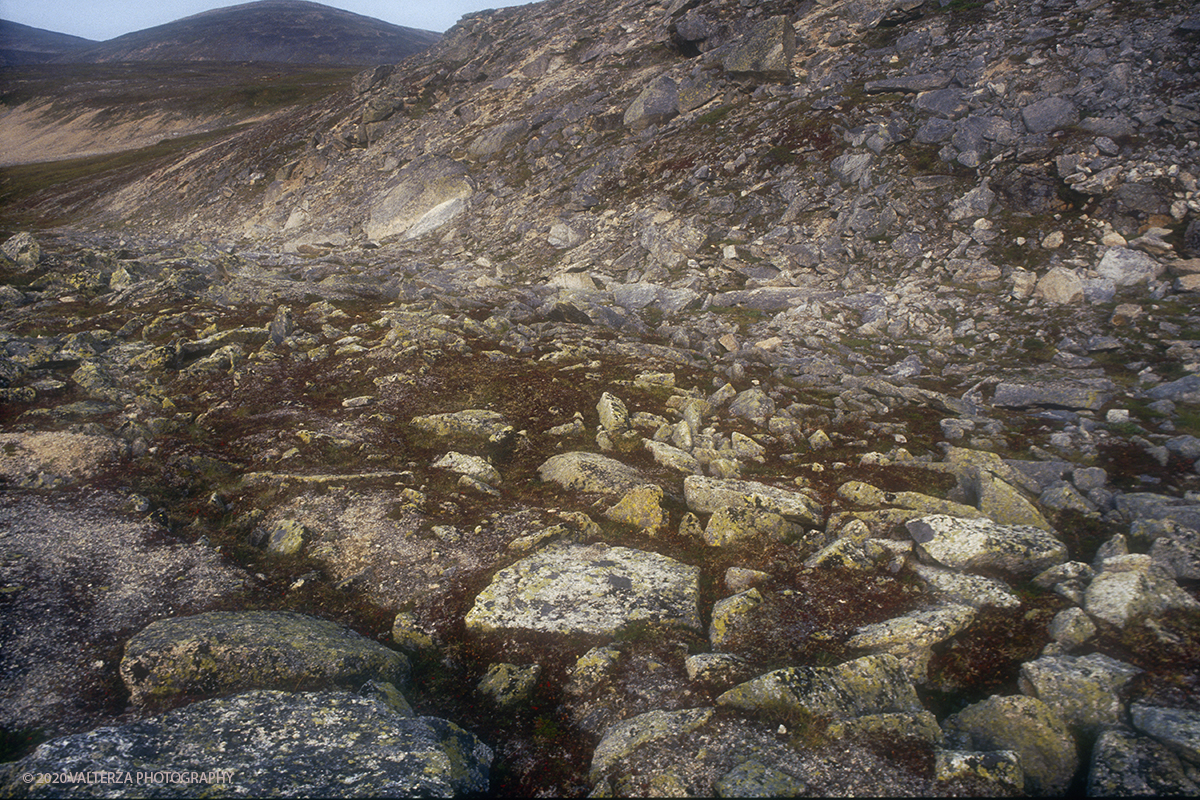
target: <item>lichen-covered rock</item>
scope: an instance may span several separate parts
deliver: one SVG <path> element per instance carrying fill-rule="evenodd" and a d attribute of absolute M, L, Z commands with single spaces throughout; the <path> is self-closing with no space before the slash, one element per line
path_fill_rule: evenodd
<path fill-rule="evenodd" d="M 1130 715 L 1134 728 L 1152 737 L 1193 764 L 1200 764 L 1200 712 L 1188 709 L 1159 707 L 1142 702 L 1132 704 Z"/>
<path fill-rule="evenodd" d="M 859 627 L 846 643 L 849 649 L 870 653 L 890 653 L 901 660 L 914 682 L 923 683 L 926 679 L 926 669 L 931 658 L 933 646 L 956 635 L 967 627 L 975 618 L 977 610 L 968 605 L 950 604 L 914 612 L 882 622 Z"/>
<path fill-rule="evenodd" d="M 135 704 L 160 702 L 186 695 L 214 695 L 254 689 L 319 689 L 335 687 L 355 690 L 371 679 L 401 685 L 407 681 L 410 669 L 408 660 L 401 654 L 329 621 L 291 612 L 251 611 L 243 612 L 210 612 L 194 616 L 164 619 L 147 626 L 127 643 L 119 670 Z"/>
<path fill-rule="evenodd" d="M 788 542 L 800 531 L 780 514 L 749 506 L 727 506 L 717 510 L 710 518 L 703 535 L 704 541 L 712 547 L 736 547 L 758 541 Z"/>
<path fill-rule="evenodd" d="M 1072 607 L 1059 612 L 1053 619 L 1047 628 L 1048 635 L 1067 652 L 1080 648 L 1096 635 L 1097 630 L 1095 625 L 1083 610 L 1076 607 Z"/>
<path fill-rule="evenodd" d="M 622 721 L 612 726 L 606 733 L 594 751 L 589 777 L 589 781 L 596 782 L 620 760 L 648 742 L 695 730 L 710 720 L 715 713 L 714 708 L 696 708 L 677 711 L 654 710 Z"/>
<path fill-rule="evenodd" d="M 891 506 L 912 510 L 924 514 L 935 514 L 966 518 L 980 518 L 985 515 L 975 507 L 915 492 L 885 492 L 872 485 L 858 481 L 851 481 L 841 485 L 838 490 L 838 497 L 853 504 L 870 507 Z"/>
<path fill-rule="evenodd" d="M 1182 764 L 1178 755 L 1151 737 L 1120 729 L 1110 729 L 1101 733 L 1094 746 L 1087 784 L 1087 795 L 1092 797 L 1171 796 L 1196 796 L 1200 791 L 1200 784 L 1196 780 L 1194 770 L 1189 770 Z"/>
<path fill-rule="evenodd" d="M 501 413 L 479 409 L 469 409 L 462 411 L 414 417 L 410 423 L 418 432 L 445 446 L 457 446 L 478 453 L 487 453 L 507 443 L 513 437 L 513 428 Z"/>
<path fill-rule="evenodd" d="M 565 634 L 578 633 L 610 636 L 633 621 L 650 621 L 699 628 L 699 569 L 658 554 L 621 547 L 607 548 L 557 543 L 497 572 L 491 583 L 477 597 L 466 617 L 467 628 L 481 631 L 520 630 Z"/>
<path fill-rule="evenodd" d="M 61 738 L 42 744 L 33 754 L 0 770 L 0 792 L 8 797 L 95 797 L 102 787 L 106 796 L 207 797 L 215 795 L 365 797 L 394 796 L 457 796 L 488 791 L 492 752 L 478 738 L 444 719 L 403 715 L 379 698 L 332 692 L 294 694 L 276 691 L 254 691 L 227 698 L 199 702 L 150 719 Z M 28 774 L 130 774 L 130 780 L 105 785 L 32 783 L 20 779 Z M 137 784 L 137 775 L 187 775 L 187 779 L 161 777 L 152 784 Z"/>
<path fill-rule="evenodd" d="M 841 719 L 888 712 L 914 712 L 922 710 L 913 685 L 900 660 L 890 654 L 866 656 L 831 667 L 790 667 L 769 672 L 727 691 L 718 698 L 718 705 L 755 713 L 782 715 L 798 713 Z"/>
<path fill-rule="evenodd" d="M 482 457 L 450 451 L 441 457 L 432 464 L 434 468 L 445 469 L 468 477 L 488 486 L 499 486 L 502 482 L 502 476 L 491 463 Z"/>
<path fill-rule="evenodd" d="M 739 628 L 745 626 L 747 615 L 762 604 L 764 598 L 755 587 L 748 590 L 720 600 L 714 604 L 709 629 L 709 640 L 711 645 L 718 650 L 722 649 Z"/>
<path fill-rule="evenodd" d="M 982 515 L 1001 525 L 1020 526 L 1032 526 L 1052 533 L 1052 527 L 1033 503 L 1027 499 L 1012 485 L 984 470 L 979 470 L 971 483 L 971 489 L 977 500 L 978 508 Z"/>
<path fill-rule="evenodd" d="M 940 782 L 948 782 L 966 777 L 996 787 L 997 791 L 1019 795 L 1024 794 L 1025 781 L 1019 755 L 1011 751 L 988 751 L 982 752 L 954 750 L 937 750 L 935 757 L 934 770 L 936 779 Z"/>
<path fill-rule="evenodd" d="M 608 519 L 640 529 L 651 535 L 658 533 L 665 523 L 666 515 L 662 508 L 663 491 L 661 487 L 655 484 L 646 484 L 629 490 L 618 503 L 605 511 L 605 515 Z"/>
<path fill-rule="evenodd" d="M 698 514 L 711 514 L 722 508 L 748 505 L 771 511 L 798 522 L 806 527 L 814 528 L 821 527 L 824 521 L 824 513 L 820 504 L 805 494 L 779 488 L 756 482 L 731 479 L 721 479 L 695 475 L 684 479 L 685 498 L 689 509 Z"/>
<path fill-rule="evenodd" d="M 1058 713 L 1044 702 L 1032 697 L 1018 696 L 993 696 L 947 718 L 942 724 L 949 744 L 955 749 L 991 751 L 1011 751 L 1018 754 L 1025 777 L 1025 790 L 1036 795 L 1061 795 L 1070 785 L 1079 766 L 1077 744 L 1066 723 Z"/>
<path fill-rule="evenodd" d="M 931 745 L 939 744 L 944 736 L 933 713 L 923 710 L 914 712 L 899 712 L 865 715 L 849 719 L 837 720 L 831 722 L 826 730 L 827 735 L 833 738 L 857 737 L 865 735 L 886 737 L 891 739 L 914 738 L 920 739 Z"/>
<path fill-rule="evenodd" d="M 1015 608 L 1021 605 L 1020 597 L 1014 594 L 1009 586 L 998 579 L 965 573 L 926 564 L 916 563 L 911 565 L 912 572 L 923 580 L 930 589 L 938 593 L 947 600 L 979 609 L 989 605 L 999 608 Z"/>
<path fill-rule="evenodd" d="M 570 452 L 553 456 L 538 467 L 538 474 L 543 481 L 556 483 L 567 489 L 598 494 L 617 499 L 623 496 L 627 491 L 645 483 L 645 478 L 634 468 L 607 456 L 586 452 Z"/>
<path fill-rule="evenodd" d="M 508 709 L 518 707 L 529 702 L 542 671 L 541 665 L 537 664 L 523 666 L 505 663 L 491 665 L 477 687 L 479 693 L 489 698 L 491 702 L 501 709 Z"/>
<path fill-rule="evenodd" d="M 398 235 L 410 235 L 416 230 L 427 232 L 436 220 L 442 224 L 449 220 L 443 214 L 449 208 L 457 206 L 465 210 L 464 202 L 474 191 L 466 165 L 443 156 L 423 156 L 407 165 L 397 173 L 389 186 L 379 193 L 367 209 L 368 218 L 364 228 L 367 236 L 375 239 Z"/>
<path fill-rule="evenodd" d="M 718 779 L 714 787 L 717 797 L 726 798 L 756 798 L 763 797 L 782 798 L 803 796 L 806 792 L 806 786 L 800 779 L 764 764 L 760 761 L 752 759 L 744 762 Z"/>
<path fill-rule="evenodd" d="M 923 560 L 962 570 L 999 570 L 1019 576 L 1031 577 L 1053 565 L 1066 561 L 1067 548 L 1061 541 L 1042 529 L 1030 526 L 1007 526 L 984 520 L 966 520 L 943 516 L 928 516 L 909 521 L 906 525 Z"/>
<path fill-rule="evenodd" d="M 1023 693 L 1041 699 L 1056 710 L 1076 732 L 1093 737 L 1103 727 L 1120 724 L 1124 715 L 1124 706 L 1120 699 L 1121 688 L 1143 670 L 1100 654 L 1091 654 L 1083 657 L 1062 656 L 1045 656 L 1021 666 L 1020 686 Z"/>
<path fill-rule="evenodd" d="M 1152 568 L 1150 556 L 1134 554 L 1118 558 L 1109 559 L 1104 562 L 1103 569 L 1088 585 L 1084 598 L 1084 609 L 1091 616 L 1122 628 L 1137 616 L 1156 617 L 1173 608 L 1190 609 L 1200 608 L 1200 604 L 1173 581 Z"/>

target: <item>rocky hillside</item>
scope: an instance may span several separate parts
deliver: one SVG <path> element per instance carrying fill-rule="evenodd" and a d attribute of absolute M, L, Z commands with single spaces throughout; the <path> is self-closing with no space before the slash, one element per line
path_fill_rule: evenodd
<path fill-rule="evenodd" d="M 67 55 L 71 62 L 102 63 L 140 61 L 166 62 L 213 61 L 227 62 L 256 61 L 287 63 L 341 65 L 367 65 L 398 61 L 439 41 L 440 33 L 404 27 L 305 0 L 260 0 L 204 12 L 172 22 L 123 35 Z"/>
<path fill-rule="evenodd" d="M 420 57 L 362 72 L 347 91 L 126 172 L 50 187 L 4 214 L 68 216 L 73 224 L 8 237 L 0 297 L 0 429 L 3 718 L 11 762 L 0 769 L 5 794 L 62 795 L 64 788 L 21 775 L 181 771 L 200 777 L 159 787 L 186 796 L 227 784 L 242 793 L 669 796 L 1197 794 L 1200 776 L 1200 238 L 1200 13 L 1185 2 L 889 0 L 639 2 L 566 0 L 470 15 Z"/>

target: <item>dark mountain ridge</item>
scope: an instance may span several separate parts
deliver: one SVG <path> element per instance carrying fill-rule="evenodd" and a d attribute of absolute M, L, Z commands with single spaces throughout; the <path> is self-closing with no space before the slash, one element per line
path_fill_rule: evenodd
<path fill-rule="evenodd" d="M 52 53 L 56 46 L 58 63 L 99 63 L 129 61 L 175 62 L 200 61 L 303 63 L 333 65 L 369 65 L 399 61 L 441 40 L 440 33 L 390 24 L 377 19 L 302 0 L 260 0 L 201 13 L 97 43 L 82 39 L 73 44 L 56 38 L 65 35 L 40 32 L 40 37 L 26 32 L 22 37 L 24 51 Z M 38 63 L 28 60 L 10 63 Z"/>
<path fill-rule="evenodd" d="M 99 43 L 94 40 L 55 32 L 37 28 L 6 20 L 0 20 L 0 67 L 45 63 L 52 61 L 73 60 L 71 55 Z"/>

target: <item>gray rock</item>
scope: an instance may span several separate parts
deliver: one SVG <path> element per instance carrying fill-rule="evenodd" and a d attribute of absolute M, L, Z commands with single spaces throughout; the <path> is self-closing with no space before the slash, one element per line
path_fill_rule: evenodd
<path fill-rule="evenodd" d="M 1027 696 L 993 696 L 947 718 L 942 724 L 948 741 L 956 748 L 987 751 L 1010 751 L 1018 754 L 1025 777 L 1025 790 L 1033 795 L 1062 795 L 1073 779 L 1079 764 L 1076 742 L 1063 718 L 1043 701 Z"/>
<path fill-rule="evenodd" d="M 1200 609 L 1200 604 L 1171 580 L 1152 570 L 1150 557 L 1145 555 L 1130 556 L 1119 559 L 1109 559 L 1105 564 L 1104 570 L 1093 579 L 1087 588 L 1084 600 L 1084 609 L 1091 616 L 1122 628 L 1135 618 L 1159 616 L 1171 608 Z M 1124 562 L 1118 569 L 1113 562 Z"/>
<path fill-rule="evenodd" d="M 714 708 L 696 708 L 677 711 L 654 710 L 619 722 L 608 730 L 594 751 L 589 777 L 590 782 L 598 781 L 620 761 L 639 747 L 655 740 L 693 731 L 707 723 L 715 713 Z"/>
<path fill-rule="evenodd" d="M 949 204 L 949 221 L 958 221 L 976 218 L 985 217 L 991 208 L 995 198 L 995 194 L 989 187 L 987 178 L 982 184 Z"/>
<path fill-rule="evenodd" d="M 541 665 L 536 664 L 524 666 L 505 663 L 491 665 L 477 687 L 477 691 L 486 697 L 500 709 L 513 709 L 527 704 L 530 700 L 542 671 Z"/>
<path fill-rule="evenodd" d="M 718 705 L 745 711 L 772 714 L 800 713 L 842 719 L 889 712 L 916 712 L 922 710 L 911 680 L 899 659 L 887 654 L 866 656 L 832 667 L 793 667 L 775 670 L 731 689 L 718 698 Z"/>
<path fill-rule="evenodd" d="M 468 629 L 481 631 L 518 630 L 565 634 L 612 635 L 631 622 L 647 621 L 699 628 L 699 569 L 657 554 L 622 547 L 606 548 L 556 543 L 496 573 L 490 584 L 477 597 L 465 620 Z"/>
<path fill-rule="evenodd" d="M 1128 730 L 1112 729 L 1102 732 L 1094 746 L 1087 784 L 1087 794 L 1091 797 L 1175 796 L 1194 796 L 1200 792 L 1200 787 L 1181 762 L 1177 755 L 1154 739 Z"/>
<path fill-rule="evenodd" d="M 1192 710 L 1160 707 L 1140 702 L 1132 704 L 1130 715 L 1134 728 L 1152 737 L 1187 761 L 1196 764 L 1200 764 L 1200 712 Z"/>
<path fill-rule="evenodd" d="M 543 481 L 556 483 L 565 488 L 575 491 L 600 494 L 617 501 L 629 490 L 646 483 L 645 478 L 635 469 L 607 456 L 586 452 L 572 452 L 555 455 L 539 466 L 538 474 Z"/>
<path fill-rule="evenodd" d="M 162 619 L 144 628 L 127 643 L 119 672 L 135 704 L 161 703 L 180 696 L 230 693 L 252 689 L 357 689 L 371 679 L 399 685 L 406 683 L 410 669 L 407 657 L 330 621 L 291 612 L 250 611 L 246 612 L 210 612 L 194 616 Z"/>
<path fill-rule="evenodd" d="M 728 73 L 753 75 L 770 80 L 786 80 L 791 76 L 790 64 L 795 51 L 795 34 L 790 17 L 780 15 L 758 23 L 742 39 L 735 43 L 723 59 L 723 68 Z"/>
<path fill-rule="evenodd" d="M 1067 652 L 1081 648 L 1094 637 L 1097 631 L 1096 626 L 1082 609 L 1074 607 L 1059 612 L 1053 619 L 1047 629 L 1050 636 L 1056 642 Z"/>
<path fill-rule="evenodd" d="M 915 75 L 890 77 L 867 81 L 864 85 L 864 91 L 869 94 L 891 92 L 922 92 L 943 89 L 950 84 L 951 76 L 941 73 L 926 73 Z"/>
<path fill-rule="evenodd" d="M 976 609 L 967 605 L 951 604 L 917 611 L 879 623 L 858 627 L 845 644 L 849 649 L 873 654 L 888 653 L 900 659 L 914 682 L 925 683 L 928 664 L 932 656 L 932 647 L 956 635 L 967 627 L 976 617 Z"/>
<path fill-rule="evenodd" d="M 824 521 L 824 513 L 821 505 L 807 495 L 755 482 L 730 479 L 720 479 L 694 475 L 684 479 L 685 499 L 690 510 L 698 514 L 711 514 L 724 507 L 734 507 L 749 504 L 781 515 L 810 528 L 820 527 Z"/>
<path fill-rule="evenodd" d="M 502 476 L 489 461 L 482 457 L 450 451 L 438 459 L 431 465 L 435 468 L 448 470 L 471 478 L 489 486 L 499 486 L 502 482 Z"/>
<path fill-rule="evenodd" d="M 1096 270 L 1101 277 L 1112 280 L 1117 287 L 1131 286 L 1158 278 L 1164 271 L 1164 266 L 1146 253 L 1121 247 L 1113 247 L 1108 250 L 1097 265 Z"/>
<path fill-rule="evenodd" d="M 1147 395 L 1154 401 L 1168 400 L 1178 403 L 1200 404 L 1200 375 L 1192 374 L 1173 381 L 1155 386 L 1147 390 Z"/>
<path fill-rule="evenodd" d="M 1100 654 L 1078 657 L 1066 655 L 1042 657 L 1022 665 L 1019 682 L 1022 693 L 1039 698 L 1055 709 L 1076 733 L 1090 738 L 1095 736 L 1104 728 L 1119 725 L 1124 719 L 1124 705 L 1120 699 L 1122 687 L 1143 670 Z"/>
<path fill-rule="evenodd" d="M 939 782 L 967 779 L 973 783 L 979 781 L 996 788 L 997 792 L 1019 796 L 1025 794 L 1025 781 L 1019 754 L 1012 751 L 967 751 L 938 749 L 935 754 L 934 773 Z"/>
<path fill-rule="evenodd" d="M 956 120 L 966 116 L 970 108 L 966 98 L 966 92 L 959 88 L 943 88 L 919 93 L 915 101 L 915 107 L 919 110 L 949 120 Z"/>
<path fill-rule="evenodd" d="M 1067 381 L 1057 381 L 1034 384 L 1002 383 L 996 385 L 992 405 L 1013 408 L 1049 407 L 1076 410 L 1098 410 L 1111 399 L 1115 387 L 1107 379 L 1096 382 L 1086 383 Z"/>
<path fill-rule="evenodd" d="M 798 797 L 806 794 L 806 785 L 798 778 L 770 767 L 757 760 L 752 759 L 744 762 L 718 779 L 714 786 L 717 797 L 726 798 L 751 798 L 770 797 L 775 798 Z"/>
<path fill-rule="evenodd" d="M 1077 124 L 1080 118 L 1079 111 L 1071 101 L 1061 97 L 1049 97 L 1022 108 L 1021 115 L 1027 129 L 1033 133 L 1045 133 L 1066 128 Z"/>
<path fill-rule="evenodd" d="M 921 557 L 925 560 L 959 570 L 999 570 L 1021 576 L 1031 577 L 1051 566 L 1065 561 L 1068 549 L 1059 540 L 1042 529 L 1031 526 L 1005 526 L 986 520 L 968 520 L 942 516 L 929 516 L 909 521 L 906 525 Z"/>
<path fill-rule="evenodd" d="M 486 453 L 504 445 L 512 438 L 514 432 L 511 424 L 497 411 L 470 409 L 462 411 L 414 417 L 410 424 L 421 434 L 444 446 L 455 446 L 474 451 Z"/>
<path fill-rule="evenodd" d="M 440 156 L 423 156 L 401 169 L 391 182 L 390 188 L 378 194 L 367 210 L 368 219 L 364 229 L 368 237 L 375 239 L 405 234 L 417 228 L 428 231 L 430 222 L 439 219 L 446 221 L 442 215 L 456 201 L 464 201 L 474 193 L 465 164 Z"/>
<path fill-rule="evenodd" d="M 910 567 L 918 577 L 925 581 L 929 588 L 948 600 L 978 609 L 991 605 L 1000 608 L 1014 608 L 1021 605 L 1020 599 L 1007 584 L 997 579 L 984 576 L 961 573 L 957 571 L 926 564 L 914 563 Z"/>
<path fill-rule="evenodd" d="M 662 124 L 679 114 L 677 85 L 672 79 L 664 75 L 650 83 L 634 100 L 625 112 L 623 121 L 626 126 L 636 131 L 655 125 Z"/>
<path fill-rule="evenodd" d="M 1075 270 L 1060 266 L 1055 266 L 1039 279 L 1034 289 L 1034 295 L 1048 303 L 1063 305 L 1082 302 L 1085 297 L 1085 282 Z"/>
<path fill-rule="evenodd" d="M 467 147 L 467 157 L 478 160 L 485 160 L 527 139 L 530 131 L 530 126 L 528 120 L 516 120 L 495 125 L 477 136 Z"/>
<path fill-rule="evenodd" d="M 416 717 L 394 710 L 381 699 L 334 692 L 296 694 L 274 691 L 254 691 L 228 698 L 203 701 L 146 720 L 57 739 L 41 745 L 33 754 L 0 770 L 0 792 L 9 797 L 96 797 L 97 785 L 32 783 L 20 780 L 23 774 L 129 774 L 130 782 L 105 785 L 106 796 L 198 797 L 237 792 L 252 796 L 314 796 L 347 797 L 411 796 L 448 797 L 488 791 L 492 751 L 477 738 L 448 721 L 431 717 Z M 151 785 L 137 783 L 137 776 L 159 776 Z"/>

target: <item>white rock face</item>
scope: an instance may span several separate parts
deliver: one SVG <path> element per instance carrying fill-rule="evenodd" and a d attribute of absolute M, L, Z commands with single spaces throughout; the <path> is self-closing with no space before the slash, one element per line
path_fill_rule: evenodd
<path fill-rule="evenodd" d="M 620 547 L 604 548 L 557 543 L 498 572 L 489 586 L 479 594 L 465 621 L 468 628 L 481 631 L 518 630 L 566 634 L 612 635 L 633 621 L 651 621 L 699 628 L 699 569 L 657 554 Z"/>
<path fill-rule="evenodd" d="M 934 515 L 909 521 L 906 525 L 923 558 L 954 569 L 965 570 L 994 569 L 1029 577 L 1066 560 L 1068 551 L 1065 545 L 1049 533 L 1039 528 L 1025 525 L 1005 526 L 986 520 L 970 520 Z"/>

